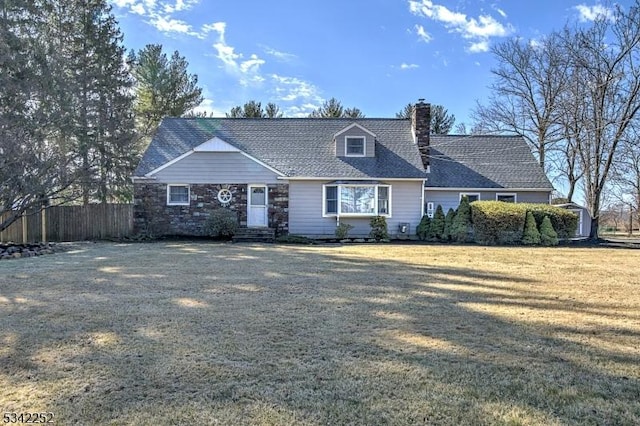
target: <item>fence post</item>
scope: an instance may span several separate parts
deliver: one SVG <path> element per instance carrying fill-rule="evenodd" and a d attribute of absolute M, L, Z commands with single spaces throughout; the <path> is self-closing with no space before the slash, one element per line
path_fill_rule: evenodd
<path fill-rule="evenodd" d="M 41 207 L 41 241 L 44 243 L 48 242 L 47 241 L 47 236 L 46 215 L 46 209 L 43 205 L 43 207 Z"/>
<path fill-rule="evenodd" d="M 27 220 L 26 211 L 23 211 L 21 218 L 22 224 L 22 238 L 23 244 L 27 244 L 28 240 L 28 236 L 27 231 L 28 231 L 27 226 Z"/>

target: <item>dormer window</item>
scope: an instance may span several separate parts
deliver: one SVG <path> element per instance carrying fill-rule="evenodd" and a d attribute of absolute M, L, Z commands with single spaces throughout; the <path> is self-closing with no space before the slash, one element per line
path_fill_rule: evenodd
<path fill-rule="evenodd" d="M 365 156 L 365 137 L 354 137 L 350 136 L 345 138 L 345 156 Z"/>

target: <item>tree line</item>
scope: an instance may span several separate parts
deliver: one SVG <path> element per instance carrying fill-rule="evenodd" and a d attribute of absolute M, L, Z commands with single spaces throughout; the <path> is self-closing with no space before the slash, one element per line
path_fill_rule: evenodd
<path fill-rule="evenodd" d="M 561 29 L 536 40 L 512 39 L 491 48 L 498 64 L 492 71 L 494 76 L 490 98 L 484 103 L 478 103 L 473 114 L 475 122 L 474 131 L 481 133 L 510 133 L 520 135 L 526 139 L 541 165 L 550 176 L 567 187 L 566 197 L 570 202 L 581 189 L 592 217 L 591 238 L 597 238 L 600 212 L 606 197 L 614 198 L 633 207 L 636 212 L 640 211 L 640 60 L 640 2 L 636 0 L 634 4 L 626 9 L 616 5 L 613 14 L 602 15 L 589 23 L 568 23 Z"/>
<path fill-rule="evenodd" d="M 72 201 L 86 203 L 95 202 L 130 201 L 132 196 L 130 178 L 145 145 L 162 117 L 168 115 L 181 115 L 201 103 L 201 89 L 197 87 L 197 77 L 187 73 L 187 61 L 176 52 L 168 59 L 159 45 L 150 45 L 138 52 L 126 52 L 122 42 L 122 34 L 106 0 L 5 0 L 0 5 L 0 136 L 0 214 L 7 216 L 0 223 L 0 230 L 5 229 L 25 210 L 35 206 Z"/>

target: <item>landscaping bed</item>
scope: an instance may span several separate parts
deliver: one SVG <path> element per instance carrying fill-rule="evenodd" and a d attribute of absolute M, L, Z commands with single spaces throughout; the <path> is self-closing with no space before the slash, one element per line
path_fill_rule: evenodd
<path fill-rule="evenodd" d="M 24 244 L 4 243 L 0 243 L 0 260 L 16 259 L 25 257 L 42 256 L 40 255 L 52 254 L 56 252 L 65 250 L 65 246 L 53 243 L 36 243 Z"/>

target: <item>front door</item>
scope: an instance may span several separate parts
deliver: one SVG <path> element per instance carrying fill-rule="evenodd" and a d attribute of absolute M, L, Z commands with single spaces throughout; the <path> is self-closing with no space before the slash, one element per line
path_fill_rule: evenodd
<path fill-rule="evenodd" d="M 266 227 L 268 224 L 267 218 L 268 208 L 268 194 L 267 187 L 263 185 L 249 185 L 248 190 L 249 194 L 248 201 L 248 215 L 247 213 L 248 220 L 247 225 L 250 227 Z"/>

